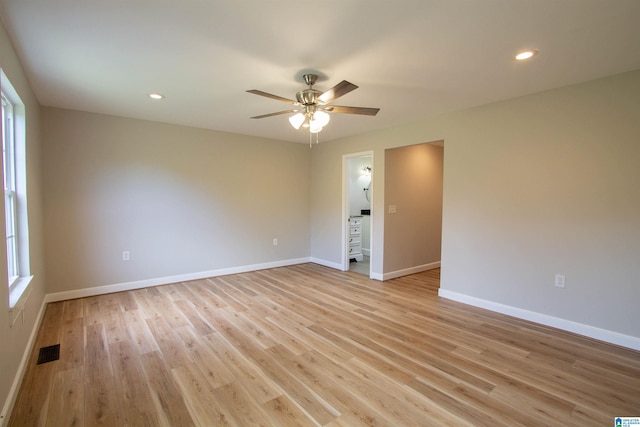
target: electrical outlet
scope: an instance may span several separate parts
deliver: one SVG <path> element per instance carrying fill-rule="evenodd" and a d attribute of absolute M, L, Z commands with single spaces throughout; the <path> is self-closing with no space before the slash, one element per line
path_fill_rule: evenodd
<path fill-rule="evenodd" d="M 556 287 L 563 288 L 565 287 L 565 275 L 557 274 L 555 276 L 555 282 L 554 284 Z"/>
<path fill-rule="evenodd" d="M 277 246 L 278 244 L 278 238 L 273 238 L 273 246 Z"/>
<path fill-rule="evenodd" d="M 122 254 L 122 260 L 125 261 L 129 261 L 130 259 L 130 252 L 128 251 L 123 251 Z"/>
<path fill-rule="evenodd" d="M 397 212 L 397 208 L 396 205 L 389 205 L 388 208 L 388 213 L 391 214 L 395 214 Z"/>

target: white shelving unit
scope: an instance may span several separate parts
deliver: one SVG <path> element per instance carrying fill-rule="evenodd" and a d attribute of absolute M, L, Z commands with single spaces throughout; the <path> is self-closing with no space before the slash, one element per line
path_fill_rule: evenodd
<path fill-rule="evenodd" d="M 349 219 L 350 232 L 349 237 L 349 260 L 355 259 L 357 261 L 363 261 L 362 244 L 362 216 L 351 216 Z"/>

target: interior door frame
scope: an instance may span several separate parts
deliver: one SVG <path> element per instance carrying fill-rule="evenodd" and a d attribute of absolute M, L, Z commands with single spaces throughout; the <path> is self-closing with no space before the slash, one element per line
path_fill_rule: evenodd
<path fill-rule="evenodd" d="M 374 178 L 375 168 L 372 166 L 375 164 L 374 151 L 370 150 L 361 152 L 345 154 L 342 157 L 342 233 L 341 241 L 342 253 L 341 255 L 342 263 L 341 267 L 342 271 L 349 271 L 348 238 L 350 230 L 349 225 L 349 215 L 350 210 L 349 191 L 349 181 L 348 168 L 349 160 L 360 157 L 370 156 L 372 165 L 370 190 L 369 193 L 371 210 L 370 217 L 370 241 L 373 242 L 373 226 L 374 214 L 373 216 Z M 370 242 L 370 257 L 370 261 L 373 249 L 373 245 Z M 369 277 L 371 277 L 371 260 L 370 262 Z"/>

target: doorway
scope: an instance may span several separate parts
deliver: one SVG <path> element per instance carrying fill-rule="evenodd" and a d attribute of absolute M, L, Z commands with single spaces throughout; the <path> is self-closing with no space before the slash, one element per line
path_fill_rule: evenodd
<path fill-rule="evenodd" d="M 343 229 L 343 246 L 344 250 L 343 263 L 343 270 L 371 276 L 371 230 L 373 187 L 373 151 L 360 153 L 356 153 L 343 156 L 343 210 L 345 221 Z"/>
<path fill-rule="evenodd" d="M 384 168 L 384 231 L 383 280 L 391 279 L 428 270 L 439 268 L 441 263 L 444 159 L 444 142 L 439 141 L 432 143 L 425 143 L 385 149 Z"/>

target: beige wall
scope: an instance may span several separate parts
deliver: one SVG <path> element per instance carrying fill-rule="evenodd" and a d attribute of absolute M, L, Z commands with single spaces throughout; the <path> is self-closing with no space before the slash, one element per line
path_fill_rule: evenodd
<path fill-rule="evenodd" d="M 640 70 L 586 83 L 427 119 L 408 125 L 320 144 L 314 151 L 312 161 L 312 184 L 311 256 L 328 262 L 340 262 L 341 228 L 340 164 L 342 154 L 373 150 L 375 160 L 373 222 L 372 272 L 379 275 L 386 270 L 381 254 L 386 250 L 384 209 L 386 205 L 384 149 L 438 140 L 445 140 L 441 289 L 511 307 L 640 339 L 640 323 L 634 318 L 640 298 L 640 194 L 638 187 L 640 176 Z M 554 288 L 554 274 L 566 274 L 566 288 Z"/>
<path fill-rule="evenodd" d="M 385 150 L 385 174 L 384 269 L 385 274 L 414 268 L 440 262 L 441 252 L 442 217 L 443 163 L 443 147 L 430 144 L 421 144 Z M 395 213 L 390 213 L 389 206 L 395 206 Z"/>
<path fill-rule="evenodd" d="M 48 293 L 52 293 L 302 258 L 309 257 L 309 181 L 310 151 L 308 146 L 172 125 L 46 107 L 43 112 L 45 199 L 47 246 Z M 122 251 L 130 251 L 130 261 L 122 261 Z M 272 238 L 278 238 L 279 246 L 273 246 Z"/>
<path fill-rule="evenodd" d="M 621 75 L 477 108 L 456 114 L 456 124 L 446 139 L 442 287 L 448 290 L 640 338 L 640 323 L 635 315 L 640 295 L 640 193 L 640 71 Z M 566 274 L 566 288 L 554 287 L 554 274 Z"/>
<path fill-rule="evenodd" d="M 25 105 L 26 123 L 26 151 L 29 235 L 30 271 L 33 276 L 30 287 L 30 293 L 23 312 L 23 317 L 19 317 L 16 323 L 10 327 L 9 320 L 6 254 L 6 245 L 0 245 L 0 403 L 4 415 L 11 402 L 7 400 L 19 370 L 23 357 L 29 352 L 28 343 L 42 305 L 45 293 L 42 218 L 42 201 L 40 155 L 41 157 L 39 105 L 33 94 L 4 27 L 0 24 L 0 66 Z M 0 211 L 4 216 L 4 198 L 0 198 Z M 4 230 L 2 240 L 5 241 Z M 0 426 L 4 420 L 0 418 Z"/>

